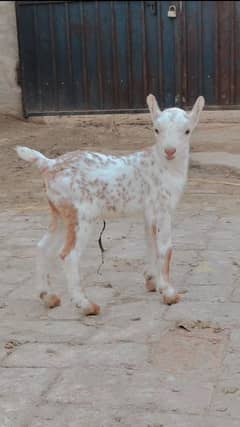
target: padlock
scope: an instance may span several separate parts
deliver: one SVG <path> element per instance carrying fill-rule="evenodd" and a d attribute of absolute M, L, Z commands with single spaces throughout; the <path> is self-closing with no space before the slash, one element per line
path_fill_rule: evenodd
<path fill-rule="evenodd" d="M 176 6 L 174 5 L 170 5 L 169 8 L 168 13 L 168 17 L 171 18 L 176 18 Z"/>

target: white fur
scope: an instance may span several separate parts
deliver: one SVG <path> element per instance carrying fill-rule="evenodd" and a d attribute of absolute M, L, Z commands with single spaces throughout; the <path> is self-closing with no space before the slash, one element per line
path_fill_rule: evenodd
<path fill-rule="evenodd" d="M 54 164 L 54 160 L 52 159 L 48 159 L 41 153 L 35 150 L 31 149 L 27 147 L 19 146 L 15 148 L 20 158 L 24 160 L 32 163 L 36 163 L 39 168 L 42 169 Z"/>
<path fill-rule="evenodd" d="M 168 266 L 168 255 L 172 248 L 171 237 L 171 217 L 184 189 L 188 172 L 190 136 L 198 121 L 200 113 L 204 106 L 204 98 L 199 96 L 190 114 L 178 108 L 172 108 L 161 111 L 154 96 L 149 94 L 147 101 L 152 119 L 155 138 L 155 143 L 151 148 L 126 156 L 110 156 L 97 153 L 81 152 L 69 153 L 53 160 L 48 159 L 38 152 L 24 147 L 17 147 L 17 151 L 20 157 L 31 162 L 35 162 L 42 172 L 46 185 L 47 197 L 55 207 L 59 208 L 66 204 L 77 213 L 77 221 L 75 225 L 76 243 L 63 262 L 67 277 L 69 290 L 76 305 L 85 309 L 91 306 L 80 284 L 80 259 L 92 234 L 94 225 L 98 219 L 105 219 L 115 216 L 142 214 L 145 220 L 146 238 L 148 249 L 149 267 L 146 273 L 146 277 L 151 277 L 155 281 L 157 289 L 163 291 L 163 296 L 168 303 L 177 302 L 175 289 L 171 285 L 167 274 Z M 52 257 L 60 252 L 65 242 L 66 223 L 62 221 L 54 232 L 49 231 L 39 244 L 38 265 L 38 284 L 41 292 L 48 291 L 47 276 L 50 266 L 50 261 Z"/>

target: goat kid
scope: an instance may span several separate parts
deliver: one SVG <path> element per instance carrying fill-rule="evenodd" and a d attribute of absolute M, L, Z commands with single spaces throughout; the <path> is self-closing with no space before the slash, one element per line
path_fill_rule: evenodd
<path fill-rule="evenodd" d="M 150 111 L 156 141 L 152 147 L 126 156 L 115 156 L 79 151 L 65 154 L 55 159 L 48 159 L 37 151 L 24 147 L 16 147 L 18 155 L 23 159 L 34 164 L 39 168 L 42 175 L 52 216 L 52 222 L 47 232 L 38 244 L 37 263 L 37 281 L 40 297 L 49 308 L 59 305 L 61 300 L 55 295 L 51 294 L 49 276 L 53 260 L 59 255 L 62 260 L 72 301 L 87 315 L 97 315 L 101 309 L 98 305 L 89 301 L 83 289 L 80 279 L 81 264 L 79 262 L 91 237 L 96 221 L 114 216 L 133 215 L 139 212 L 144 216 L 147 247 L 148 266 L 145 272 L 146 288 L 150 291 L 160 291 L 163 295 L 163 301 L 167 304 L 177 303 L 180 299 L 169 278 L 170 263 L 172 254 L 171 225 L 172 214 L 183 192 L 188 172 L 190 137 L 199 120 L 200 113 L 204 106 L 204 97 L 198 97 L 190 113 L 178 108 L 171 108 L 161 111 L 154 96 L 150 94 L 146 99 Z"/>

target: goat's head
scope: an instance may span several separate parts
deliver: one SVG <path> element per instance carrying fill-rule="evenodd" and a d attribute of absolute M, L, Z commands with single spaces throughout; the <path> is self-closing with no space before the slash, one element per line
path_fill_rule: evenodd
<path fill-rule="evenodd" d="M 156 141 L 161 149 L 161 153 L 169 160 L 173 160 L 180 153 L 189 148 L 189 144 L 191 133 L 198 123 L 200 114 L 204 106 L 205 102 L 204 98 L 202 96 L 198 97 L 191 111 L 187 112 L 179 108 L 171 108 L 161 111 L 155 97 L 151 93 L 147 98 L 147 102 L 152 119 Z"/>

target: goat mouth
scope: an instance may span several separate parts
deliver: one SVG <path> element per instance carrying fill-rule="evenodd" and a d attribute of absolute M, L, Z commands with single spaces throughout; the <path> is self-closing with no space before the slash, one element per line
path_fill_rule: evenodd
<path fill-rule="evenodd" d="M 167 156 L 168 155 L 165 156 L 167 160 L 173 160 L 175 157 L 175 153 L 174 155 L 171 155 Z"/>

